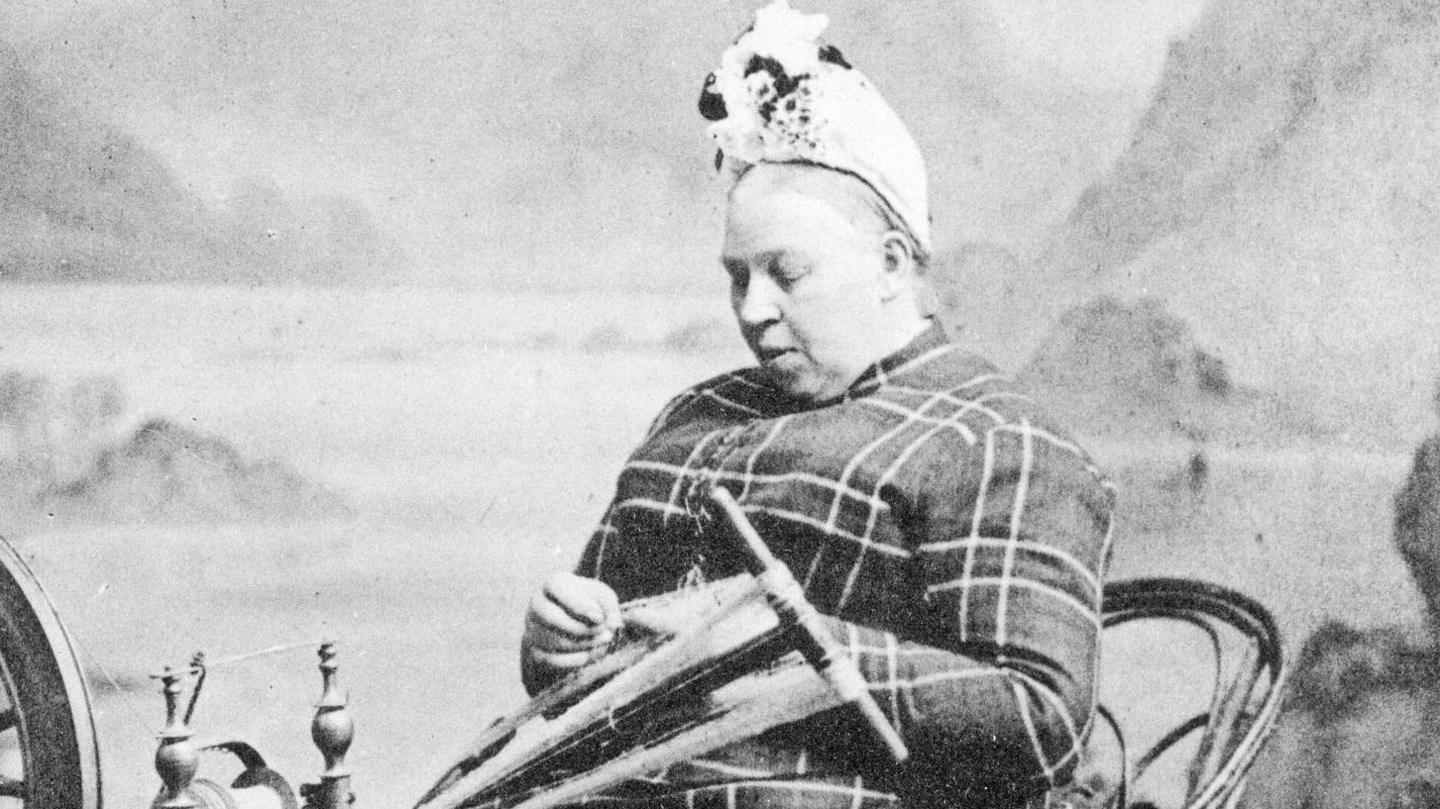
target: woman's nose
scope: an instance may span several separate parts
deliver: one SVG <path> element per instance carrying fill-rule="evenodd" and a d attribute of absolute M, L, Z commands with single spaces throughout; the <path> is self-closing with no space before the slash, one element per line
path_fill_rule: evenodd
<path fill-rule="evenodd" d="M 763 274 L 754 274 L 743 288 L 738 288 L 732 293 L 734 309 L 738 320 L 744 325 L 757 325 L 778 320 L 781 312 L 779 301 L 782 292 L 773 281 Z"/>

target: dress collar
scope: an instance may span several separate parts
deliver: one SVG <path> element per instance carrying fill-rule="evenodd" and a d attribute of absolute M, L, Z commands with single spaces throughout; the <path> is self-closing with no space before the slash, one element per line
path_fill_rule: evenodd
<path fill-rule="evenodd" d="M 948 335 L 938 321 L 931 318 L 928 326 L 919 334 L 903 347 L 869 366 L 849 387 L 840 399 L 848 400 L 867 395 L 886 383 L 887 379 L 897 370 L 927 353 L 951 342 Z"/>

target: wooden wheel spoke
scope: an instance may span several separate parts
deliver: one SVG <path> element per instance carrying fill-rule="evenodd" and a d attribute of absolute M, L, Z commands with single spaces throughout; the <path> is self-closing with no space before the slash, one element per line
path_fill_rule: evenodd
<path fill-rule="evenodd" d="M 24 781 L 0 775 L 0 797 L 5 797 L 24 798 L 26 793 Z"/>

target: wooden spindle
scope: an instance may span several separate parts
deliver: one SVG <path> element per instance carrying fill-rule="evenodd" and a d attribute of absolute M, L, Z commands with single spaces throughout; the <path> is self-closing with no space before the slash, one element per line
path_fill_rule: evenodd
<path fill-rule="evenodd" d="M 186 672 L 174 670 L 167 666 L 160 675 L 151 675 L 161 680 L 167 711 L 166 725 L 158 735 L 160 742 L 154 759 L 156 771 L 163 784 L 161 793 L 152 804 L 152 809 L 197 809 L 200 805 L 190 793 L 190 786 L 199 766 L 199 754 L 191 740 L 193 735 L 179 711 L 180 681 Z"/>
<path fill-rule="evenodd" d="M 312 739 L 321 753 L 325 763 L 325 769 L 318 784 L 306 793 L 307 805 L 316 809 L 346 809 L 355 801 L 350 786 L 350 773 L 346 765 L 345 757 L 353 739 L 354 723 L 349 711 L 347 698 L 340 690 L 337 683 L 336 647 L 334 642 L 326 641 L 321 646 L 318 653 L 320 658 L 319 668 L 322 676 L 322 693 L 311 728 Z"/>

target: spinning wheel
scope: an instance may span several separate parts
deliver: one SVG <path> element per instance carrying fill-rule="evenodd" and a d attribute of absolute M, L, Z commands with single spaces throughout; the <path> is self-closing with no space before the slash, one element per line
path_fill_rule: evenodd
<path fill-rule="evenodd" d="M 25 562 L 9 543 L 0 538 L 0 692 L 0 808 L 23 807 L 38 809 L 98 809 L 101 805 L 98 750 L 85 681 L 66 632 L 50 600 Z"/>
<path fill-rule="evenodd" d="M 1124 752 L 1124 733 L 1110 713 L 1102 708 L 1101 714 L 1120 741 L 1125 763 L 1119 786 L 1109 805 L 1125 809 L 1127 788 L 1164 754 L 1193 734 L 1200 733 L 1199 743 L 1189 765 L 1183 809 L 1216 809 L 1235 805 L 1243 789 L 1245 776 L 1275 723 L 1282 701 L 1286 671 L 1280 634 L 1273 618 L 1261 604 L 1237 592 L 1196 580 L 1152 578 L 1106 584 L 1102 623 L 1107 629 L 1137 620 L 1166 620 L 1190 624 L 1207 636 L 1216 662 L 1210 709 L 1184 720 L 1135 760 Z"/>

